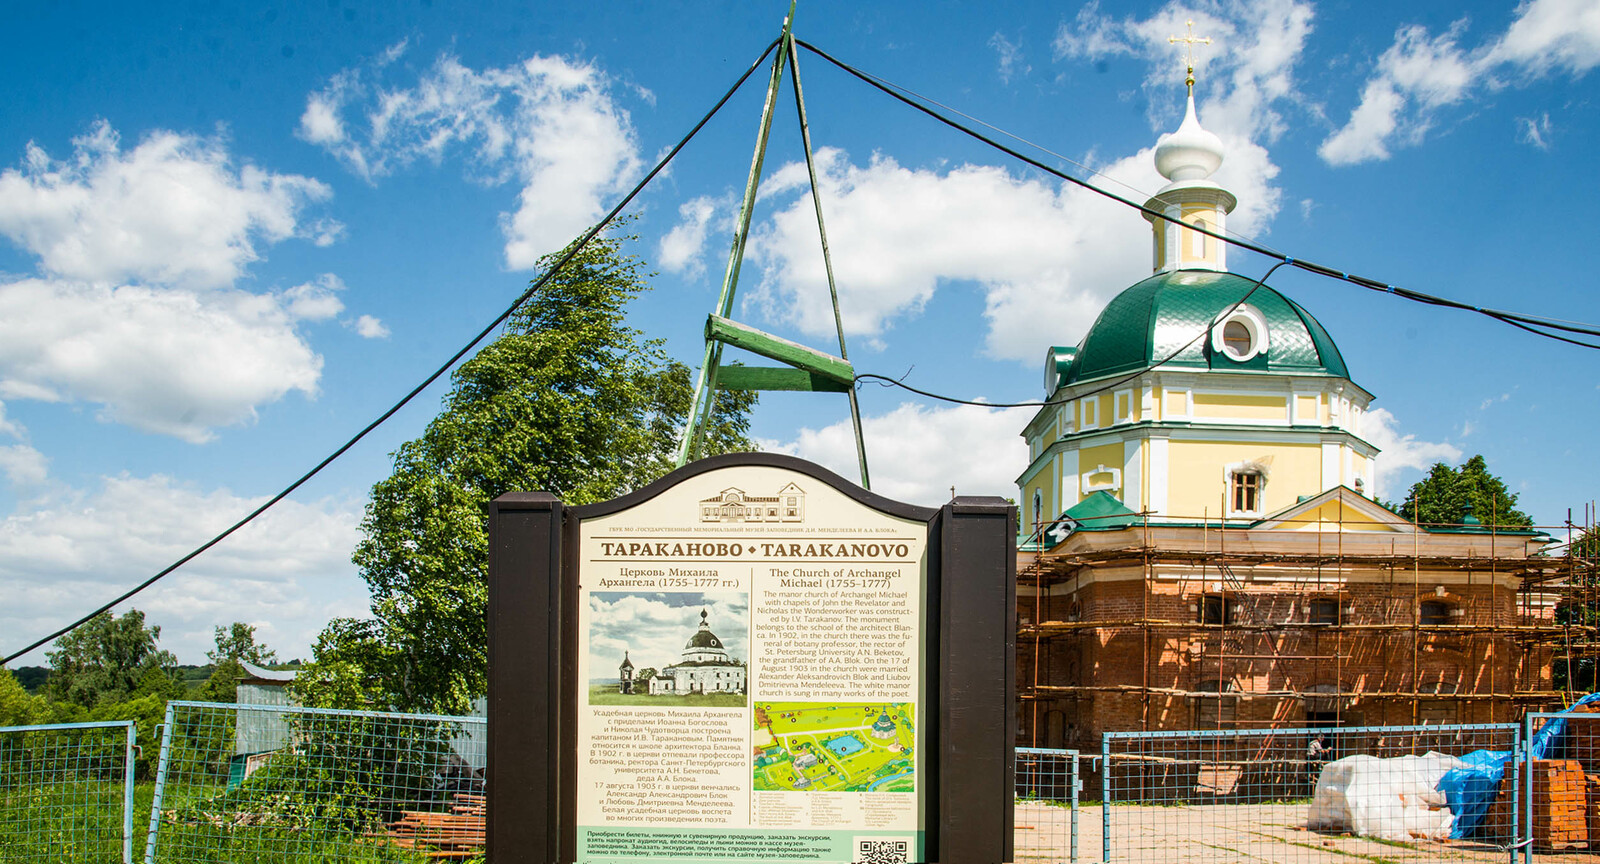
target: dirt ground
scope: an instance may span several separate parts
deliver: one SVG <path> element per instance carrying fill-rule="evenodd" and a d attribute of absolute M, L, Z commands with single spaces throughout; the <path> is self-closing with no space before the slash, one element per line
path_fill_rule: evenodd
<path fill-rule="evenodd" d="M 1250 805 L 1142 806 L 1122 805 L 1112 806 L 1112 862 L 1155 862 L 1159 864 L 1197 864 L 1222 861 L 1279 862 L 1286 864 L 1382 864 L 1429 861 L 1508 862 L 1508 852 L 1495 846 L 1461 841 L 1397 843 L 1344 835 L 1318 833 L 1304 829 L 1307 805 Z M 1015 862 L 1034 864 L 1070 861 L 1070 810 L 1066 807 L 1020 802 L 1016 806 Z M 1098 806 L 1082 806 L 1078 813 L 1078 862 L 1102 861 L 1102 809 Z M 1536 852 L 1532 859 L 1538 864 L 1600 864 L 1600 851 Z"/>

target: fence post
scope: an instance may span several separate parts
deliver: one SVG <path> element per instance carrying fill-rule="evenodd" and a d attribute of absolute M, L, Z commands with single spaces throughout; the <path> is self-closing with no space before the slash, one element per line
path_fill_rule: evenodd
<path fill-rule="evenodd" d="M 135 759 L 137 728 L 137 721 L 129 721 L 126 734 L 123 816 L 123 848 L 122 859 L 125 864 L 132 864 L 132 834 L 135 776 Z"/>
<path fill-rule="evenodd" d="M 1111 809 L 1110 756 L 1110 738 L 1108 734 L 1102 733 L 1101 754 L 1101 778 L 1102 796 L 1101 800 L 1102 814 L 1102 862 L 1111 862 L 1111 822 L 1110 813 Z"/>
<path fill-rule="evenodd" d="M 1522 725 L 1518 723 L 1516 727 L 1510 763 L 1512 785 L 1511 806 L 1511 821 L 1508 845 L 1509 851 L 1509 864 L 1516 864 L 1521 840 L 1520 834 L 1519 805 L 1521 798 L 1520 783 L 1522 752 L 1525 742 L 1522 732 Z"/>
<path fill-rule="evenodd" d="M 1076 864 L 1078 857 L 1079 812 L 1079 786 L 1080 782 L 1079 765 L 1080 752 L 1075 749 L 1067 750 L 1071 765 L 1070 782 L 1070 862 Z"/>
<path fill-rule="evenodd" d="M 146 839 L 145 864 L 155 864 L 156 848 L 165 786 L 169 764 L 170 746 L 173 727 L 175 706 L 169 702 L 167 706 L 163 722 L 157 774 L 152 799 L 150 823 Z"/>
<path fill-rule="evenodd" d="M 1533 720 L 1534 714 L 1531 712 L 1524 717 L 1524 740 L 1523 744 L 1524 756 L 1528 770 L 1528 782 L 1523 792 L 1524 824 L 1525 838 L 1518 838 L 1523 841 L 1523 859 L 1526 864 L 1532 864 L 1533 832 L 1532 821 L 1533 751 Z"/>

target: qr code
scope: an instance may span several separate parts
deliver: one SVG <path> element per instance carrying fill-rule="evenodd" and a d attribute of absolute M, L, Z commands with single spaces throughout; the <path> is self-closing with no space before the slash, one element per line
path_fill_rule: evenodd
<path fill-rule="evenodd" d="M 856 838 L 857 855 L 854 864 L 909 864 L 909 843 L 903 840 L 869 839 Z"/>

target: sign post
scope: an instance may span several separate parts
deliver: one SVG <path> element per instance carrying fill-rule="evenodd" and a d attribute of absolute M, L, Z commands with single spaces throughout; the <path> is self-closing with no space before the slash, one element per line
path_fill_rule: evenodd
<path fill-rule="evenodd" d="M 939 862 L 994 864 L 1011 858 L 1015 510 L 1000 498 L 959 498 L 939 509 L 907 505 L 873 494 L 814 464 L 777 454 L 738 454 L 701 460 L 619 500 L 569 508 L 545 493 L 516 493 L 490 505 L 488 857 L 491 863 L 705 861 Z"/>

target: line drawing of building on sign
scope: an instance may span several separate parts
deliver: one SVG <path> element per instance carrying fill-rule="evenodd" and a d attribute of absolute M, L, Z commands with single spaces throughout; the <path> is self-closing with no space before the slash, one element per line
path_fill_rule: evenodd
<path fill-rule="evenodd" d="M 753 496 L 736 487 L 731 487 L 710 498 L 702 499 L 700 503 L 700 522 L 749 522 L 786 523 L 803 522 L 804 516 L 805 492 L 793 482 L 787 484 L 772 496 Z"/>

